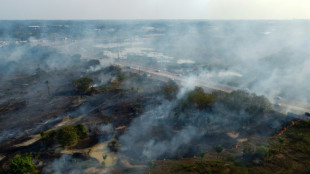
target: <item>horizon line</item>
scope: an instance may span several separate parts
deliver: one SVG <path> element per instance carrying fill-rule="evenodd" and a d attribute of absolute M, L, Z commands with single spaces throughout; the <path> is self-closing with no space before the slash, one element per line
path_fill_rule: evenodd
<path fill-rule="evenodd" d="M 294 20 L 298 21 L 303 20 L 310 20 L 310 19 L 295 18 L 289 19 L 201 19 L 197 18 L 189 19 L 181 19 L 183 18 L 177 19 L 172 19 L 174 18 L 168 19 L 169 18 L 161 19 L 124 19 L 120 18 L 116 19 L 78 19 L 73 19 L 67 18 L 69 19 L 0 19 L 0 21 L 153 21 L 158 21 L 162 20 L 169 21 L 173 20 L 178 21 L 176 20 L 183 21 L 224 21 L 285 21 Z"/>

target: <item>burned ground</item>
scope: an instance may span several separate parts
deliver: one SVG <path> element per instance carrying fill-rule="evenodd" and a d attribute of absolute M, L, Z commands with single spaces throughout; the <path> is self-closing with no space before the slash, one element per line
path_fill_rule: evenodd
<path fill-rule="evenodd" d="M 73 71 L 63 70 L 65 71 L 54 71 L 45 73 L 39 77 L 35 76 L 13 76 L 1 81 L 3 90 L 10 89 L 2 95 L 1 114 L 1 134 L 0 155 L 4 157 L 1 161 L 2 171 L 8 171 L 8 161 L 17 153 L 26 153 L 31 152 L 40 154 L 39 161 L 45 165 L 62 155 L 55 151 L 58 148 L 55 145 L 48 147 L 40 140 L 24 145 L 20 145 L 33 139 L 32 136 L 41 132 L 52 129 L 63 122 L 66 125 L 67 116 L 70 116 L 69 121 L 80 117 L 82 118 L 73 124 L 84 123 L 89 128 L 90 134 L 88 138 L 80 142 L 76 145 L 76 149 L 84 149 L 93 146 L 99 142 L 101 138 L 100 132 L 96 132 L 97 127 L 108 124 L 113 125 L 113 129 L 120 127 L 128 127 L 131 121 L 142 113 L 144 108 L 150 100 L 150 98 L 154 98 L 153 94 L 146 94 L 140 93 L 135 89 L 122 87 L 120 83 L 111 87 L 115 83 L 109 79 L 107 84 L 104 84 L 98 88 L 105 89 L 94 94 L 81 95 L 77 93 L 72 82 L 80 76 Z M 120 70 L 110 73 L 109 68 L 103 72 L 107 72 L 106 77 L 112 79 L 120 73 Z M 102 73 L 90 75 L 95 79 L 100 80 Z M 117 131 L 121 134 L 125 129 Z M 23 86 L 17 85 L 26 83 Z"/>
<path fill-rule="evenodd" d="M 1 164 L 3 173 L 9 170 L 8 164 L 15 154 L 22 154 L 30 152 L 40 154 L 35 163 L 40 172 L 52 173 L 59 160 L 65 160 L 71 167 L 62 169 L 62 172 L 71 171 L 106 170 L 97 159 L 89 155 L 92 148 L 96 145 L 107 141 L 111 153 L 115 153 L 119 158 L 115 165 L 121 170 L 114 168 L 108 170 L 117 173 L 144 172 L 162 170 L 168 172 L 180 172 L 199 173 L 209 171 L 218 172 L 216 168 L 223 165 L 226 171 L 250 170 L 251 165 L 266 164 L 265 158 L 258 155 L 256 151 L 262 146 L 269 148 L 270 143 L 274 141 L 268 138 L 280 133 L 283 129 L 297 119 L 272 110 L 268 101 L 262 97 L 240 91 L 229 94 L 217 93 L 202 95 L 208 97 L 214 97 L 209 104 L 202 107 L 192 103 L 195 99 L 189 99 L 190 90 L 180 98 L 176 97 L 177 91 L 166 100 L 162 86 L 172 84 L 150 78 L 143 74 L 126 71 L 113 66 L 98 71 L 90 72 L 84 69 L 55 71 L 45 72 L 40 75 L 11 77 L 1 81 L 3 90 L 9 87 L 10 91 L 2 94 L 2 104 L 0 105 L 1 135 L 0 153 L 2 157 Z M 47 146 L 40 138 L 39 133 L 43 131 L 58 130 L 65 126 L 80 124 L 85 124 L 90 135 L 86 138 L 80 140 L 75 146 L 68 149 L 60 146 L 56 141 Z M 93 92 L 83 94 L 78 92 L 73 83 L 77 79 L 86 76 L 92 77 Z M 249 147 L 254 147 L 253 153 L 246 156 L 242 153 Z M 214 149 L 218 144 L 224 148 L 224 152 L 217 154 Z M 235 166 L 238 161 L 248 167 L 241 167 Z M 67 150 L 72 155 L 63 155 L 63 150 Z M 152 165 L 145 162 L 156 160 Z M 125 78 L 118 78 L 121 73 Z M 228 160 L 230 165 L 223 164 Z M 28 85 L 16 85 L 24 83 Z M 179 90 L 178 87 L 171 90 Z M 168 165 L 165 169 L 161 168 Z M 201 95 L 192 95 L 196 97 Z"/>

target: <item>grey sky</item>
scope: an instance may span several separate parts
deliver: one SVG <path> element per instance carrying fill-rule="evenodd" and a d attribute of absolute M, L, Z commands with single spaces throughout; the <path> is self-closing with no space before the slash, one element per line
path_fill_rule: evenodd
<path fill-rule="evenodd" d="M 0 0 L 0 19 L 310 19 L 310 0 Z"/>

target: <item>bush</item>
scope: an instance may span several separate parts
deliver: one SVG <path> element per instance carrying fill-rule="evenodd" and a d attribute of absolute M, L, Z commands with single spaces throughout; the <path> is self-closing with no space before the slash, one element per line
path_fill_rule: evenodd
<path fill-rule="evenodd" d="M 57 139 L 62 146 L 73 146 L 77 144 L 79 139 L 79 136 L 78 136 L 76 128 L 73 126 L 72 125 L 64 127 L 58 131 L 57 135 Z"/>
<path fill-rule="evenodd" d="M 11 173 L 16 174 L 32 174 L 37 173 L 36 170 L 36 168 L 32 161 L 32 155 L 30 154 L 26 154 L 22 155 L 18 154 L 14 156 L 14 157 L 10 162 L 10 169 Z"/>
<path fill-rule="evenodd" d="M 90 84 L 94 81 L 90 78 L 88 77 L 84 77 L 79 79 L 78 79 L 73 82 L 78 91 L 82 93 L 86 93 L 90 86 Z"/>

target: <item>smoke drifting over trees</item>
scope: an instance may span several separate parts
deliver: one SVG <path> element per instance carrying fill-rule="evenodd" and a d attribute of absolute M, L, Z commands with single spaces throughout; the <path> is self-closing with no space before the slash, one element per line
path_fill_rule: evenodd
<path fill-rule="evenodd" d="M 0 148 L 1 165 L 3 171 L 9 171 L 7 162 L 13 158 L 13 154 L 31 151 L 43 153 L 35 163 L 39 171 L 46 173 L 69 173 L 114 172 L 121 168 L 122 172 L 131 169 L 143 172 L 150 166 L 144 161 L 163 160 L 178 160 L 201 157 L 201 162 L 206 158 L 222 160 L 238 161 L 245 165 L 249 163 L 267 164 L 271 153 L 283 153 L 275 150 L 274 142 L 280 143 L 281 139 L 268 139 L 280 132 L 289 129 L 299 119 L 304 119 L 304 110 L 310 107 L 309 83 L 310 69 L 310 50 L 309 21 L 159 21 L 0 21 Z M 290 140 L 282 141 L 291 144 Z"/>

